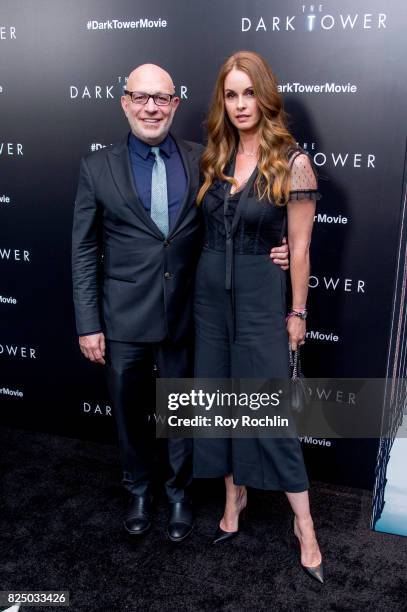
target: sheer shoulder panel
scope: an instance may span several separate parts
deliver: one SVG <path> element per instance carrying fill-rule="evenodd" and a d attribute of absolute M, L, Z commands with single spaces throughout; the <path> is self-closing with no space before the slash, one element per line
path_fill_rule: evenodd
<path fill-rule="evenodd" d="M 322 197 L 318 190 L 317 176 L 311 160 L 308 154 L 301 149 L 299 149 L 292 155 L 290 160 L 291 168 L 291 180 L 289 201 L 298 200 L 318 200 Z"/>

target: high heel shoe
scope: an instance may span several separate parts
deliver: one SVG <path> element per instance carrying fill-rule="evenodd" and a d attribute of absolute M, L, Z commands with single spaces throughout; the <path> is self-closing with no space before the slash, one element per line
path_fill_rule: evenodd
<path fill-rule="evenodd" d="M 236 531 L 230 532 L 225 531 L 219 526 L 218 526 L 212 543 L 214 544 L 226 541 L 231 539 L 237 536 L 240 532 L 239 527 Z M 239 524 L 246 519 L 247 513 L 246 506 L 239 512 Z"/>
<path fill-rule="evenodd" d="M 320 564 L 314 567 L 306 566 L 300 562 L 301 566 L 305 573 L 322 584 L 324 583 L 324 573 L 322 559 Z M 293 525 L 294 529 L 294 533 L 297 538 L 299 542 L 301 548 L 301 541 L 296 522 L 295 517 L 294 519 Z"/>

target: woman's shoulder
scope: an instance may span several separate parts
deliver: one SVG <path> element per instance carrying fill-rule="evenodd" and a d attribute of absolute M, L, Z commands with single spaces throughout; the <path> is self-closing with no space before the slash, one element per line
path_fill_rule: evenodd
<path fill-rule="evenodd" d="M 318 200 L 322 197 L 318 190 L 318 178 L 316 169 L 312 157 L 308 151 L 297 145 L 292 147 L 290 153 L 289 159 L 290 173 L 290 196 L 289 200 Z"/>
<path fill-rule="evenodd" d="M 295 159 L 300 158 L 298 157 L 305 154 L 306 158 L 302 157 L 303 160 L 307 158 L 310 159 L 310 156 L 308 152 L 300 146 L 296 144 L 291 144 L 287 147 L 286 152 L 286 158 L 291 166 L 294 163 Z"/>

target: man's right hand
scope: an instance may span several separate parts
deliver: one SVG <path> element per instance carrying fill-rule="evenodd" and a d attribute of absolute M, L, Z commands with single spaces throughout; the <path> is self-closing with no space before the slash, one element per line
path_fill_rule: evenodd
<path fill-rule="evenodd" d="M 102 332 L 93 334 L 79 337 L 79 345 L 82 352 L 85 357 L 91 361 L 97 363 L 104 365 L 106 360 L 104 359 L 105 353 L 105 338 Z"/>

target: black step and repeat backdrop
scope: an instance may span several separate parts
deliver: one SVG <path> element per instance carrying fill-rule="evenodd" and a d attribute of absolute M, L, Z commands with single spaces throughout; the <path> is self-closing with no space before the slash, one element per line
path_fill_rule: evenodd
<path fill-rule="evenodd" d="M 266 56 L 277 76 L 296 140 L 311 154 L 318 169 L 323 199 L 319 202 L 313 239 L 306 373 L 315 377 L 381 377 L 385 375 L 398 244 L 403 165 L 406 145 L 407 100 L 406 47 L 407 7 L 404 0 L 345 0 L 306 4 L 299 0 L 174 0 L 86 0 L 80 3 L 73 0 L 2 0 L 0 10 L 0 417 L 3 424 L 104 441 L 115 440 L 114 423 L 101 368 L 86 362 L 79 353 L 74 325 L 70 273 L 70 231 L 80 157 L 123 138 L 128 128 L 118 103 L 127 74 L 140 63 L 158 63 L 172 73 L 181 102 L 173 129 L 179 136 L 199 142 L 205 139 L 204 118 L 218 68 L 227 56 L 240 49 L 254 50 Z M 302 441 L 312 476 L 332 482 L 372 487 L 378 441 L 310 439 Z"/>

